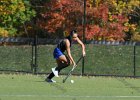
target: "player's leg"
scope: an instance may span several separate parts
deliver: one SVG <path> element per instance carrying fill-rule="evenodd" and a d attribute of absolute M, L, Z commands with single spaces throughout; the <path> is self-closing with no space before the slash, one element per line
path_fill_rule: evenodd
<path fill-rule="evenodd" d="M 61 56 L 56 60 L 58 67 L 54 68 L 52 68 L 52 71 L 56 77 L 59 77 L 58 74 L 62 69 L 70 65 L 70 61 L 68 57 L 64 55 Z"/>
<path fill-rule="evenodd" d="M 46 79 L 47 82 L 56 82 L 51 79 L 55 76 L 59 77 L 58 76 L 58 73 L 64 68 L 70 65 L 70 61 L 68 57 L 64 55 L 61 56 L 57 59 L 56 60 L 58 67 L 54 68 L 52 68 L 52 71 Z"/>
<path fill-rule="evenodd" d="M 58 74 L 62 68 L 63 69 L 66 65 L 67 67 L 70 63 L 69 59 L 67 59 L 69 58 L 65 56 L 60 50 L 61 49 L 55 48 L 53 53 L 54 57 L 55 58 L 57 63 L 57 67 L 56 68 L 52 68 L 52 71 L 46 79 L 47 82 L 51 82 L 53 80 L 51 80 L 54 76 L 58 77 Z"/>
<path fill-rule="evenodd" d="M 70 59 L 66 56 L 64 55 L 62 56 L 58 59 L 56 60 L 57 62 L 58 67 L 57 67 L 54 69 L 58 71 L 58 73 L 64 68 L 68 67 L 70 64 Z"/>

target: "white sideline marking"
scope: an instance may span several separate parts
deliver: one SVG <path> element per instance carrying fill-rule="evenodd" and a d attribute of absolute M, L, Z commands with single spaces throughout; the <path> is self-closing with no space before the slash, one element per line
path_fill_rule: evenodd
<path fill-rule="evenodd" d="M 140 98 L 140 96 L 78 96 L 74 95 L 76 96 L 72 95 L 74 96 L 70 95 L 55 95 L 57 96 L 53 95 L 0 95 L 0 97 L 39 97 L 37 96 L 41 97 L 39 96 L 45 97 L 58 98 Z"/>

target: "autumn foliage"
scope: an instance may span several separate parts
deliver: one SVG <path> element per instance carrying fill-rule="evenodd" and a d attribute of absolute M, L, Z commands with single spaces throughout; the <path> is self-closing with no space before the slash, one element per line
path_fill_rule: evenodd
<path fill-rule="evenodd" d="M 12 36 L 19 36 L 24 35 L 28 30 L 29 35 L 36 33 L 40 36 L 43 34 L 42 37 L 45 36 L 62 36 L 67 35 L 62 33 L 68 33 L 73 29 L 77 29 L 78 33 L 81 38 L 83 33 L 84 15 L 84 0 L 1 0 L 0 3 L 0 36 L 5 36 L 3 37 Z M 138 0 L 86 0 L 86 21 L 85 36 L 87 40 L 93 40 L 91 39 L 98 40 L 117 41 L 134 40 L 140 40 L 136 37 L 140 37 L 140 17 L 139 13 L 140 5 L 140 1 Z M 131 37 L 127 38 L 128 34 Z M 25 30 L 26 32 L 23 31 Z"/>
<path fill-rule="evenodd" d="M 16 36 L 24 32 L 19 29 L 22 29 L 24 23 L 31 20 L 32 17 L 35 16 L 35 11 L 31 8 L 30 3 L 28 0 L 0 0 L 0 36 L 3 37 Z"/>
<path fill-rule="evenodd" d="M 51 33 L 55 33 L 56 31 L 56 30 L 60 29 L 64 31 L 68 31 L 68 32 L 72 29 L 76 27 L 77 28 L 79 27 L 81 29 L 79 26 L 83 27 L 82 26 L 82 20 L 83 12 L 82 14 L 83 6 L 81 2 L 77 2 L 77 0 L 50 0 L 52 1 L 48 3 L 48 2 L 44 4 L 44 6 L 46 10 L 45 12 L 41 14 L 42 18 L 43 19 L 40 19 L 38 23 L 40 27 Z"/>
<path fill-rule="evenodd" d="M 86 0 L 86 33 L 85 35 L 88 40 L 94 39 L 97 40 L 109 40 L 113 41 L 115 40 L 120 41 L 124 41 L 126 34 L 130 29 L 131 28 L 130 25 L 128 16 L 123 12 L 119 11 L 116 10 L 114 2 L 117 3 L 113 0 L 112 2 L 107 1 L 97 0 L 99 2 L 92 2 L 95 0 Z M 84 9 L 82 0 L 52 0 L 49 2 L 44 3 L 44 8 L 45 6 L 46 11 L 41 14 L 42 17 L 43 18 L 38 21 L 38 25 L 43 29 L 53 34 L 54 32 L 55 34 L 56 30 L 61 30 L 69 32 L 71 29 L 76 28 L 81 36 L 82 36 L 83 30 L 83 9 Z"/>

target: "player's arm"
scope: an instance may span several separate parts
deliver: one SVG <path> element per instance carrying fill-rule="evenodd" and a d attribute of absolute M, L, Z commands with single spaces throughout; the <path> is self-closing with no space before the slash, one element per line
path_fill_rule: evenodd
<path fill-rule="evenodd" d="M 77 37 L 77 41 L 81 46 L 82 47 L 82 51 L 83 57 L 86 55 L 85 48 L 85 46 L 81 40 Z"/>
<path fill-rule="evenodd" d="M 69 39 L 68 41 L 67 39 L 65 40 L 66 44 L 66 49 L 68 56 L 70 59 L 70 60 L 74 66 L 76 65 L 74 60 L 71 54 L 70 45 Z"/>

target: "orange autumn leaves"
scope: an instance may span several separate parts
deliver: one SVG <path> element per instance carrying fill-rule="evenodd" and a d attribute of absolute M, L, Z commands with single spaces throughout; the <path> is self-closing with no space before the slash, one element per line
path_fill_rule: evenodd
<path fill-rule="evenodd" d="M 85 0 L 87 1 L 86 10 L 86 35 L 85 33 L 86 39 L 91 40 L 91 39 L 100 40 L 119 41 L 124 41 L 124 39 L 126 36 L 127 32 L 128 32 L 131 30 L 136 29 L 137 25 L 132 25 L 134 24 L 129 23 L 129 16 L 126 14 L 130 12 L 125 12 L 124 7 L 126 10 L 127 6 L 127 3 L 120 2 L 119 1 L 117 6 L 117 1 L 113 0 L 114 1 L 108 0 L 103 1 L 101 0 L 96 0 L 96 2 L 92 2 L 95 0 Z M 51 0 L 51 1 L 44 4 L 45 8 L 45 11 L 40 15 L 42 15 L 42 19 L 39 20 L 38 23 L 41 28 L 44 29 L 50 33 L 54 33 L 58 31 L 56 30 L 61 30 L 69 32 L 71 29 L 76 28 L 81 36 L 82 36 L 83 30 L 83 8 L 84 10 L 83 0 Z M 129 9 L 130 4 L 128 4 L 129 6 L 128 5 Z M 132 6 L 131 10 L 133 8 Z M 133 28 L 131 27 L 134 26 Z"/>

